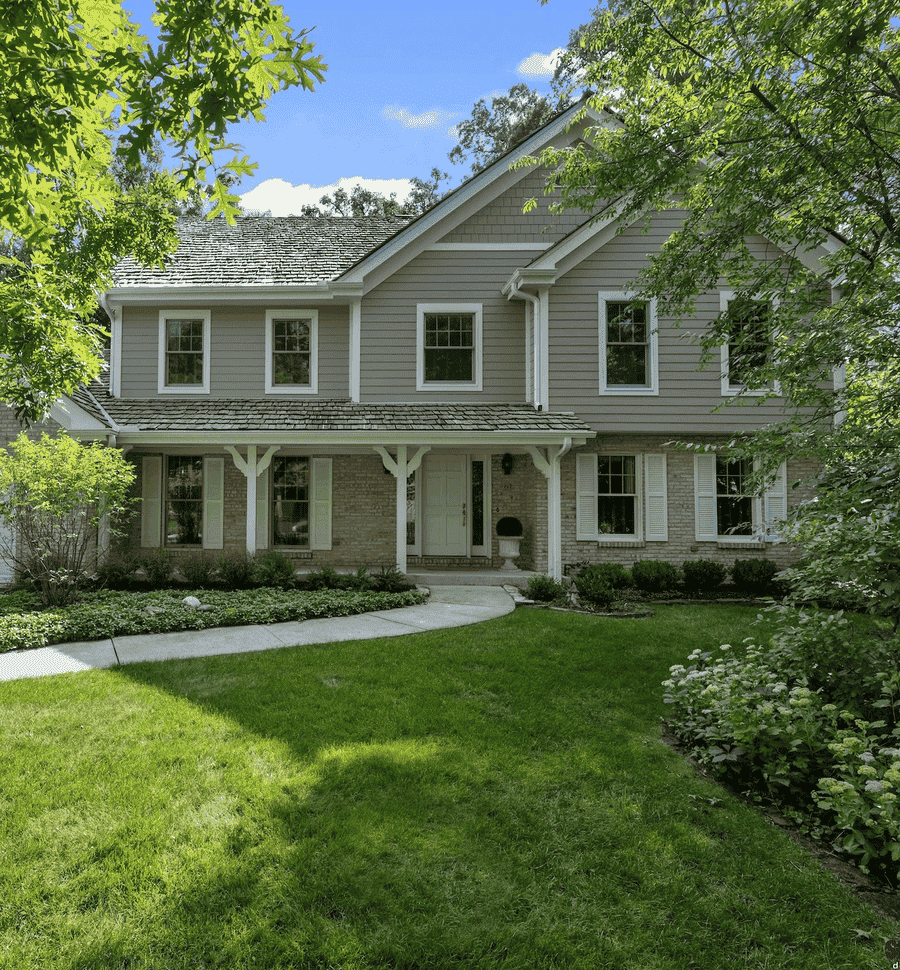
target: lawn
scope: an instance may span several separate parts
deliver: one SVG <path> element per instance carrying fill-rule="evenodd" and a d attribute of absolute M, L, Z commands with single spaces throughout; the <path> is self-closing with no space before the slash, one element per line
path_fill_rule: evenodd
<path fill-rule="evenodd" d="M 623 620 L 526 609 L 478 626 L 393 638 L 124 667 L 0 685 L 0 967 L 18 970 L 169 970 L 342 968 L 582 968 L 586 970 L 887 968 L 882 940 L 899 935 L 758 813 L 699 776 L 660 740 L 661 681 L 694 647 L 713 648 L 748 628 L 755 609 L 720 607 L 660 607 L 650 619 Z"/>

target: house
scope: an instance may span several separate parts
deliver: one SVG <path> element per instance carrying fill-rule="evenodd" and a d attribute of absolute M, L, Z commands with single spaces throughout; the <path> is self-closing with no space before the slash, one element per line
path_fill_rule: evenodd
<path fill-rule="evenodd" d="M 699 371 L 700 350 L 649 302 L 630 304 L 629 286 L 683 216 L 675 209 L 654 214 L 649 233 L 619 222 L 614 205 L 591 220 L 583 212 L 550 213 L 540 171 L 509 164 L 548 145 L 571 145 L 579 136 L 575 106 L 417 218 L 240 218 L 233 228 L 220 221 L 182 223 L 179 248 L 162 270 L 123 260 L 102 303 L 112 320 L 109 370 L 102 379 L 55 406 L 53 420 L 76 436 L 105 438 L 135 462 L 141 506 L 128 539 L 133 550 L 169 549 L 176 555 L 281 549 L 302 567 L 375 565 L 499 568 L 498 519 L 518 518 L 524 532 L 518 565 L 558 577 L 571 562 L 706 558 L 728 563 L 749 555 L 787 562 L 797 551 L 779 541 L 778 524 L 789 504 L 787 484 L 807 470 L 790 462 L 761 497 L 746 491 L 747 465 L 726 456 L 677 450 L 672 439 L 717 444 L 781 418 L 789 404 L 778 397 L 748 408 L 732 404 L 755 357 L 724 346 L 720 360 Z M 696 328 L 713 319 L 734 295 L 722 289 L 706 293 L 698 303 Z M 739 317 L 759 337 L 755 354 L 766 354 L 765 308 L 751 307 Z M 749 244 L 763 256 L 770 243 L 751 238 Z M 539 206 L 526 215 L 522 205 L 534 196 Z"/>

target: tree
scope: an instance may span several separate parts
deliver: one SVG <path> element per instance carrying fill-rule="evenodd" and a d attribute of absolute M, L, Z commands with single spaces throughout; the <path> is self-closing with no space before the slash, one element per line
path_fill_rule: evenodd
<path fill-rule="evenodd" d="M 818 535 L 822 557 L 816 582 L 836 581 L 868 550 L 872 531 L 856 528 L 860 515 L 878 522 L 894 551 L 884 560 L 897 560 L 897 516 L 900 504 L 895 381 L 849 380 L 845 388 L 832 388 L 832 371 L 849 360 L 858 373 L 896 374 L 900 273 L 900 47 L 893 5 L 877 0 L 742 0 L 736 3 L 627 2 L 610 5 L 611 14 L 583 41 L 597 52 L 616 51 L 586 67 L 587 76 L 619 92 L 617 116 L 589 129 L 586 142 L 567 150 L 547 150 L 538 160 L 550 170 L 546 191 L 561 190 L 563 204 L 591 212 L 612 203 L 626 225 L 644 220 L 650 212 L 676 204 L 685 211 L 685 221 L 637 281 L 641 297 L 658 297 L 660 312 L 682 319 L 693 311 L 697 296 L 725 279 L 742 300 L 765 299 L 772 305 L 773 345 L 755 383 L 762 389 L 779 380 L 784 396 L 812 416 L 794 415 L 777 427 L 731 445 L 760 457 L 766 470 L 789 455 L 811 454 L 827 469 L 819 499 L 800 515 L 800 533 L 806 541 Z M 864 599 L 875 610 L 894 609 L 900 584 L 893 564 L 867 575 Z M 701 338 L 708 362 L 729 335 L 730 320 L 724 313 Z M 745 241 L 754 234 L 770 239 L 785 255 L 765 261 L 756 259 Z M 818 253 L 821 277 L 805 264 Z M 850 415 L 834 434 L 832 417 Z M 830 301 L 830 282 L 839 284 L 837 302 Z"/>
<path fill-rule="evenodd" d="M 431 172 L 431 177 L 425 180 L 415 177 L 411 177 L 412 188 L 408 196 L 402 201 L 396 200 L 396 193 L 387 196 L 358 184 L 354 186 L 349 194 L 342 188 L 336 189 L 333 195 L 324 194 L 319 201 L 319 206 L 304 204 L 299 215 L 311 218 L 327 216 L 350 217 L 377 216 L 387 217 L 399 214 L 421 214 L 438 202 L 442 196 L 439 188 L 442 181 L 450 179 L 448 175 L 435 167 Z"/>
<path fill-rule="evenodd" d="M 112 525 L 116 516 L 129 510 L 128 491 L 134 477 L 134 468 L 118 451 L 97 443 L 83 445 L 63 434 L 53 439 L 43 433 L 39 441 L 32 441 L 23 431 L 9 446 L 9 450 L 0 449 L 0 516 L 11 529 L 0 533 L 0 552 L 16 566 L 18 573 L 39 585 L 44 605 L 57 605 L 69 601 L 86 572 L 93 566 L 92 552 L 103 520 Z"/>
<path fill-rule="evenodd" d="M 146 263 L 157 262 L 176 245 L 170 191 L 157 179 L 125 192 L 111 171 L 114 161 L 128 169 L 138 169 L 159 138 L 179 162 L 171 184 L 182 199 L 209 185 L 212 213 L 231 218 L 239 210 L 227 179 L 249 173 L 253 167 L 227 139 L 229 125 L 248 116 L 260 120 L 265 103 L 274 92 L 298 84 L 310 90 L 326 69 L 303 31 L 294 34 L 281 8 L 254 0 L 219 0 L 214 4 L 183 4 L 158 0 L 159 46 L 152 48 L 117 0 L 9 0 L 0 7 L 0 86 L 5 94 L 0 126 L 0 237 L 9 244 L 0 261 L 7 268 L 0 281 L 4 327 L 0 333 L 0 396 L 14 404 L 19 418 L 38 419 L 56 397 L 96 374 L 103 331 L 92 319 L 97 293 L 107 287 L 115 260 L 128 254 Z M 13 250 L 20 239 L 27 247 L 28 260 L 17 259 Z"/>

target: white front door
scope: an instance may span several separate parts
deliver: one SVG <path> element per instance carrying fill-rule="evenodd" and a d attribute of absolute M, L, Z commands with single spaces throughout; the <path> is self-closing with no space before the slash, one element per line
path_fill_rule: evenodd
<path fill-rule="evenodd" d="M 426 456 L 423 476 L 424 492 L 423 497 L 424 511 L 423 554 L 428 555 L 467 556 L 468 552 L 466 526 L 468 489 L 467 456 Z"/>

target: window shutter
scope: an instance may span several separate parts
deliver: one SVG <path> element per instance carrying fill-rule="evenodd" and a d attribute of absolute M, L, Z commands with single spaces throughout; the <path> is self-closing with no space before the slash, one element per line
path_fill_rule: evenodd
<path fill-rule="evenodd" d="M 142 498 L 141 521 L 141 548 L 160 548 L 162 537 L 162 498 L 161 494 L 162 456 L 142 456 Z"/>
<path fill-rule="evenodd" d="M 332 458 L 312 458 L 311 503 L 310 548 L 314 550 L 330 550 L 332 546 Z"/>
<path fill-rule="evenodd" d="M 597 466 L 597 456 L 593 454 L 577 454 L 576 459 L 576 540 L 596 541 L 598 537 L 597 508 L 598 489 Z"/>
<path fill-rule="evenodd" d="M 715 541 L 717 537 L 716 490 L 716 459 L 714 454 L 705 453 L 694 455 L 695 473 L 695 496 L 696 540 L 701 541 Z"/>
<path fill-rule="evenodd" d="M 668 541 L 667 524 L 667 459 L 664 453 L 644 455 L 645 473 L 644 480 L 646 515 L 646 526 L 645 537 L 646 541 L 663 542 Z"/>
<path fill-rule="evenodd" d="M 222 549 L 224 545 L 224 456 L 206 456 L 204 460 L 204 498 L 203 521 L 203 549 Z"/>
<path fill-rule="evenodd" d="M 787 515 L 786 470 L 786 466 L 783 462 L 778 467 L 775 478 L 769 484 L 764 496 L 764 518 L 766 537 L 769 541 L 780 541 L 782 537 L 780 528 Z"/>
<path fill-rule="evenodd" d="M 265 468 L 257 477 L 256 508 L 256 543 L 257 549 L 267 549 L 269 544 L 269 469 Z"/>

